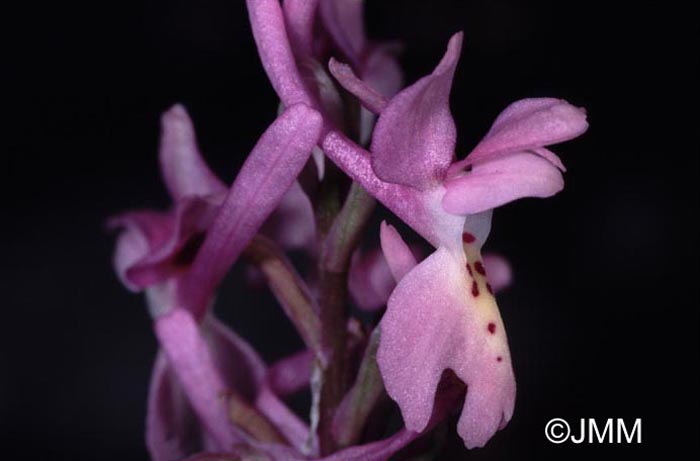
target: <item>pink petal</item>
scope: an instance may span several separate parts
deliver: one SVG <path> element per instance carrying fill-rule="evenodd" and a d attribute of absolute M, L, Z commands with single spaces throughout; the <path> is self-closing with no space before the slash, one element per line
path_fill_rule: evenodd
<path fill-rule="evenodd" d="M 491 209 L 520 198 L 527 197 L 549 197 L 562 190 L 564 183 L 561 173 L 552 163 L 538 155 L 526 152 L 500 156 L 492 160 L 475 164 L 471 171 L 448 180 L 445 184 L 447 190 L 442 200 L 443 207 L 449 213 L 460 215 L 467 215 Z"/>
<path fill-rule="evenodd" d="M 449 106 L 449 96 L 453 77 L 461 49 L 462 34 L 458 33 L 451 38 L 445 55 L 432 74 L 421 79 L 398 94 L 391 100 L 380 116 L 375 129 L 371 147 L 373 168 L 378 176 L 385 181 L 424 189 L 441 181 L 453 158 L 456 138 L 456 130 Z"/>
<path fill-rule="evenodd" d="M 396 57 L 401 48 L 397 45 L 392 43 L 373 45 L 368 53 L 363 67 L 361 73 L 363 81 L 367 82 L 367 85 L 374 89 L 380 94 L 386 98 L 391 98 L 396 95 L 403 86 L 403 73 L 400 65 Z"/>
<path fill-rule="evenodd" d="M 362 82 L 366 82 L 367 87 L 372 88 L 385 98 L 392 98 L 403 86 L 403 74 L 399 63 L 396 57 L 400 48 L 394 44 L 379 44 L 371 47 L 366 58 L 363 68 L 361 71 L 362 78 Z M 363 107 L 360 116 L 360 140 L 362 145 L 366 145 L 369 143 L 376 120 L 378 112 L 373 113 L 369 110 Z M 352 93 L 359 97 L 359 94 Z"/>
<path fill-rule="evenodd" d="M 297 54 L 303 56 L 311 56 L 313 49 L 313 28 L 315 15 L 319 0 L 284 0 L 283 7 L 289 38 L 292 45 Z"/>
<path fill-rule="evenodd" d="M 162 115 L 161 122 L 160 161 L 165 183 L 174 201 L 176 202 L 187 196 L 201 196 L 221 194 L 226 192 L 227 188 L 207 166 L 198 149 L 192 122 L 183 106 L 176 105 Z"/>
<path fill-rule="evenodd" d="M 502 256 L 494 254 L 484 254 L 483 259 L 483 264 L 488 275 L 488 280 L 495 292 L 497 292 L 506 288 L 512 283 L 512 270 L 508 261 Z"/>
<path fill-rule="evenodd" d="M 244 440 L 240 433 L 229 421 L 225 400 L 226 386 L 216 367 L 210 351 L 199 330 L 199 326 L 188 311 L 176 307 L 155 321 L 155 331 L 160 343 L 186 394 L 190 403 L 201 422 L 219 448 L 224 450 L 236 443 Z"/>
<path fill-rule="evenodd" d="M 383 221 L 380 228 L 380 238 L 382 250 L 395 281 L 398 282 L 417 265 L 417 261 L 411 250 L 401 237 L 397 230 L 392 226 Z"/>
<path fill-rule="evenodd" d="M 455 255 L 442 246 L 402 279 L 389 300 L 387 311 L 381 322 L 381 337 L 377 358 L 388 394 L 400 407 L 407 429 L 420 432 L 428 426 L 433 410 L 436 390 L 444 370 L 451 369 L 469 387 L 458 430 L 468 447 L 481 446 L 511 417 L 514 403 L 515 386 L 505 332 L 497 308 L 485 293 L 479 301 L 470 292 L 463 256 Z M 494 324 L 493 335 L 490 324 Z"/>
<path fill-rule="evenodd" d="M 364 1 L 352 0 L 322 0 L 319 6 L 320 15 L 325 28 L 336 44 L 350 61 L 358 65 L 366 45 L 365 41 L 364 22 Z"/>
<path fill-rule="evenodd" d="M 272 391 L 283 397 L 297 392 L 309 385 L 311 373 L 311 366 L 315 355 L 311 351 L 305 350 L 284 358 L 273 364 L 268 371 L 267 381 Z"/>
<path fill-rule="evenodd" d="M 354 73 L 349 65 L 339 62 L 332 57 L 329 63 L 329 69 L 331 73 L 345 89 L 358 98 L 364 107 L 376 114 L 380 114 L 387 104 L 387 100 L 383 95 L 366 83 L 358 78 Z"/>
<path fill-rule="evenodd" d="M 501 153 L 522 151 L 534 149 L 566 141 L 574 138 L 585 132 L 588 126 L 585 110 L 576 107 L 563 100 L 551 98 L 535 98 L 520 100 L 510 105 L 499 115 L 488 133 L 470 154 L 467 159 L 474 164 Z"/>
<path fill-rule="evenodd" d="M 394 96 L 402 86 L 402 75 L 396 59 L 390 54 L 389 47 L 381 47 L 377 46 L 369 56 L 364 71 L 366 82 L 357 77 L 350 66 L 339 62 L 332 57 L 329 63 L 329 70 L 342 86 L 349 92 L 358 98 L 363 107 L 360 116 L 360 144 L 365 145 L 369 142 L 376 119 L 376 114 L 380 113 L 388 104 L 388 98 Z"/>
<path fill-rule="evenodd" d="M 146 426 L 146 444 L 153 461 L 171 461 L 178 460 L 201 449 L 199 442 L 200 433 L 198 420 L 187 400 L 183 390 L 163 354 L 159 353 L 154 366 L 149 390 Z"/>
<path fill-rule="evenodd" d="M 384 306 L 396 283 L 393 277 L 386 260 L 380 250 L 376 249 L 365 253 L 358 251 L 353 254 L 348 280 L 348 288 L 351 296 L 356 305 L 361 309 L 369 311 L 376 310 Z"/>
<path fill-rule="evenodd" d="M 135 226 L 125 226 L 125 229 L 118 236 L 113 257 L 113 265 L 119 279 L 130 291 L 136 292 L 141 290 L 141 287 L 131 282 L 126 275 L 128 270 L 142 259 L 149 253 L 150 247 L 148 239 L 145 233 Z"/>
<path fill-rule="evenodd" d="M 109 227 L 120 227 L 124 229 L 118 240 L 114 258 L 115 267 L 122 281 L 132 290 L 137 290 L 160 283 L 173 276 L 182 272 L 188 267 L 201 243 L 205 232 L 214 219 L 220 207 L 220 199 L 216 197 L 203 198 L 191 196 L 179 201 L 172 212 L 165 213 L 150 211 L 129 212 L 110 219 Z"/>
<path fill-rule="evenodd" d="M 296 180 L 282 199 L 278 207 L 263 226 L 262 232 L 269 236 L 285 249 L 305 249 L 312 251 L 315 245 L 316 232 L 314 212 L 310 199 Z"/>
<path fill-rule="evenodd" d="M 299 103 L 304 103 L 313 107 L 313 99 L 308 92 L 297 67 L 286 32 L 284 18 L 279 0 L 246 0 L 249 16 L 254 37 L 263 66 L 276 92 L 286 107 Z"/>
<path fill-rule="evenodd" d="M 566 172 L 566 169 L 560 158 L 553 152 L 543 147 L 531 149 L 532 152 L 544 158 L 554 165 L 563 172 Z"/>
<path fill-rule="evenodd" d="M 320 135 L 322 120 L 320 114 L 304 105 L 300 104 L 288 108 L 265 132 L 247 159 L 237 177 L 191 268 L 182 281 L 181 299 L 200 316 L 204 312 L 211 293 L 267 218 L 277 206 L 298 175 L 308 159 Z"/>

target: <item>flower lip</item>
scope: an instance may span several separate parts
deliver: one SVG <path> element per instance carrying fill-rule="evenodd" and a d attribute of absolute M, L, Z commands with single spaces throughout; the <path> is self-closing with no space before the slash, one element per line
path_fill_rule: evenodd
<path fill-rule="evenodd" d="M 467 396 L 460 420 L 459 433 L 468 446 L 482 446 L 502 424 L 503 414 L 509 420 L 515 397 L 515 385 L 507 342 L 495 303 L 486 296 L 468 297 L 471 284 L 464 265 L 465 257 L 457 255 L 445 247 L 440 248 L 403 277 L 389 300 L 387 311 L 380 324 L 382 337 L 377 355 L 378 363 L 388 394 L 399 404 L 407 429 L 421 431 L 427 426 L 434 408 L 434 400 L 441 377 L 446 369 L 451 369 L 468 387 Z"/>

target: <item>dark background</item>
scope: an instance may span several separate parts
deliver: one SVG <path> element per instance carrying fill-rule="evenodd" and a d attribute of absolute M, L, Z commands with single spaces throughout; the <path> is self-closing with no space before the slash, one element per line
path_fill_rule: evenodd
<path fill-rule="evenodd" d="M 696 267 L 698 258 L 697 231 L 690 218 L 697 212 L 698 145 L 696 28 L 689 13 L 671 2 L 627 1 L 601 3 L 487 0 L 368 2 L 369 34 L 405 42 L 404 64 L 408 83 L 432 70 L 453 31 L 465 30 L 466 38 L 452 99 L 461 155 L 467 154 L 505 104 L 526 96 L 557 96 L 587 108 L 591 127 L 582 138 L 555 148 L 568 167 L 566 190 L 550 200 L 521 200 L 496 211 L 489 247 L 507 255 L 515 269 L 516 284 L 498 298 L 510 340 L 519 388 L 515 417 L 484 449 L 442 459 L 515 459 L 630 458 L 643 455 L 672 457 L 698 448 L 698 328 Z M 195 122 L 202 150 L 217 172 L 229 182 L 276 111 L 276 100 L 257 58 L 243 1 L 230 0 L 166 1 L 30 4 L 2 16 L 2 114 L 10 120 L 3 135 L 2 330 L 0 337 L 0 426 L 2 459 L 144 460 L 143 423 L 150 368 L 156 349 L 142 297 L 122 289 L 109 264 L 114 239 L 103 230 L 104 217 L 127 208 L 168 206 L 156 162 L 159 114 L 175 102 L 185 103 Z M 264 292 L 242 299 L 235 288 L 223 290 L 220 313 L 272 360 L 300 344 Z M 643 445 L 550 445 L 543 436 L 544 424 L 551 418 L 643 418 Z M 239 266 L 229 284 L 233 286 L 243 273 Z"/>

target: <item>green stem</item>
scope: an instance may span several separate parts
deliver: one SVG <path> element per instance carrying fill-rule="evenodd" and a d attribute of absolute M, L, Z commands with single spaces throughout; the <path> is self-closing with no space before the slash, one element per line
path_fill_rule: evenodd
<path fill-rule="evenodd" d="M 386 395 L 384 390 L 383 381 L 376 361 L 376 357 L 380 336 L 378 326 L 372 333 L 357 374 L 354 384 L 341 403 L 335 416 L 333 430 L 336 442 L 342 448 L 355 444 L 360 440 L 367 420 L 378 402 Z"/>
<path fill-rule="evenodd" d="M 335 412 L 348 386 L 347 371 L 345 365 L 347 312 L 346 308 L 347 286 L 347 277 L 352 253 L 356 246 L 376 203 L 374 199 L 356 183 L 353 183 L 342 208 L 333 221 L 321 248 L 320 269 L 321 342 L 325 350 L 329 352 L 330 362 L 322 371 L 320 395 L 318 411 L 319 423 L 319 441 L 322 454 L 332 453 L 336 448 L 332 428 Z"/>
<path fill-rule="evenodd" d="M 376 200 L 370 195 L 357 183 L 353 182 L 341 211 L 336 218 L 330 230 L 321 254 L 323 267 L 325 270 L 336 273 L 347 273 L 351 256 L 376 205 Z"/>
<path fill-rule="evenodd" d="M 340 195 L 340 184 L 342 177 L 337 167 L 326 160 L 325 175 L 323 181 L 320 183 L 316 200 L 314 204 L 317 233 L 320 242 L 324 242 L 341 208 Z"/>
<path fill-rule="evenodd" d="M 327 366 L 321 369 L 321 381 L 318 412 L 319 424 L 319 441 L 322 455 L 330 454 L 336 449 L 332 433 L 332 423 L 336 409 L 346 389 L 346 383 L 344 359 L 347 334 L 345 326 L 347 315 L 345 307 L 345 277 L 341 274 L 325 272 L 321 276 L 321 303 L 322 343 L 325 350 L 329 352 L 329 360 Z"/>

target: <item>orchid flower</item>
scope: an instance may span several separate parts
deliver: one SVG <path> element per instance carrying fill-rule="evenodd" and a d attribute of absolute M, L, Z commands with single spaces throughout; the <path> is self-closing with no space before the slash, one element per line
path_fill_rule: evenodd
<path fill-rule="evenodd" d="M 114 261 L 117 272 L 127 287 L 135 291 L 145 289 L 156 331 L 167 362 L 160 356 L 154 369 L 149 402 L 147 443 L 155 460 L 177 459 L 191 453 L 196 443 L 201 448 L 230 449 L 234 443 L 252 443 L 250 436 L 232 424 L 223 397 L 231 391 L 248 401 L 273 422 L 281 434 L 279 439 L 302 449 L 309 431 L 262 383 L 264 365 L 244 342 L 207 313 L 214 289 L 223 275 L 277 205 L 307 160 L 318 137 L 321 119 L 316 112 L 302 105 L 289 107 L 268 129 L 247 160 L 230 190 L 209 170 L 199 154 L 191 122 L 182 106 L 175 106 L 163 116 L 160 161 L 166 185 L 175 204 L 173 210 L 165 213 L 144 211 L 126 213 L 113 219 L 110 225 L 126 229 L 119 237 Z M 193 414 L 202 422 L 203 432 L 192 428 Z M 231 369 L 232 363 L 241 368 Z"/>
<path fill-rule="evenodd" d="M 368 154 L 328 123 L 320 147 L 344 171 L 437 248 L 436 252 L 403 276 L 392 296 L 381 324 L 382 336 L 378 359 L 388 393 L 400 405 L 407 429 L 421 432 L 426 426 L 433 406 L 435 391 L 444 370 L 451 369 L 470 387 L 457 429 L 468 447 L 481 446 L 510 419 L 514 407 L 515 385 L 505 331 L 483 267 L 480 251 L 489 231 L 492 209 L 521 197 L 548 197 L 563 189 L 561 161 L 544 146 L 570 140 L 586 131 L 585 112 L 559 99 L 527 99 L 514 103 L 499 115 L 487 135 L 463 161 L 455 161 L 456 128 L 449 109 L 449 94 L 462 43 L 462 33 L 452 36 L 446 54 L 434 71 L 387 101 L 374 87 L 358 78 L 349 67 L 331 60 L 330 70 L 345 88 L 359 97 L 365 107 L 380 114 Z M 277 1 L 248 1 L 253 31 L 264 66 L 276 91 L 286 105 L 309 97 L 301 81 Z M 388 260 L 395 259 L 398 253 L 384 250 Z"/>
<path fill-rule="evenodd" d="M 488 134 L 463 161 L 454 162 L 456 130 L 449 108 L 449 93 L 461 48 L 462 36 L 457 33 L 450 41 L 446 54 L 431 75 L 424 77 L 388 102 L 382 101 L 344 66 L 331 62 L 331 70 L 338 79 L 381 113 L 372 139 L 372 168 L 378 178 L 390 183 L 410 187 L 417 196 L 413 206 L 431 217 L 418 228 L 437 247 L 437 251 L 419 265 L 408 270 L 396 260 L 407 259 L 405 246 L 393 241 L 400 240 L 398 234 L 385 226 L 383 230 L 383 248 L 389 264 L 404 267 L 397 279 L 401 280 L 389 299 L 387 312 L 381 322 L 382 339 L 378 353 L 378 361 L 388 393 L 400 405 L 407 428 L 421 431 L 430 416 L 435 390 L 444 370 L 451 369 L 469 386 L 458 430 L 467 447 L 481 446 L 511 419 L 515 397 L 515 384 L 505 332 L 480 252 L 490 228 L 490 210 L 517 198 L 551 196 L 563 188 L 561 161 L 544 146 L 574 138 L 586 130 L 585 113 L 563 101 L 554 99 L 532 99 L 516 102 L 499 115 Z"/>

